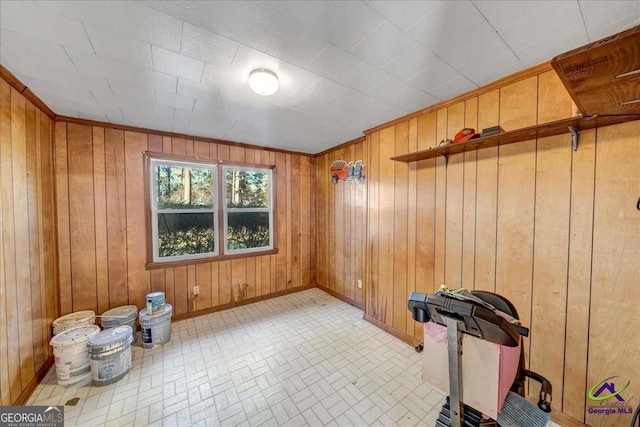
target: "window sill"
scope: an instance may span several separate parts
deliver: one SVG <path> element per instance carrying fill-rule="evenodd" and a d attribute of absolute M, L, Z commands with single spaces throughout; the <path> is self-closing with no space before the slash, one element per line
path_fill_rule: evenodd
<path fill-rule="evenodd" d="M 194 258 L 176 261 L 164 262 L 147 262 L 145 265 L 146 270 L 152 270 L 156 269 L 178 267 L 212 262 L 216 262 L 237 259 L 254 257 L 278 254 L 278 249 L 270 249 L 272 250 L 258 251 L 226 255 L 221 255 L 210 257 Z"/>

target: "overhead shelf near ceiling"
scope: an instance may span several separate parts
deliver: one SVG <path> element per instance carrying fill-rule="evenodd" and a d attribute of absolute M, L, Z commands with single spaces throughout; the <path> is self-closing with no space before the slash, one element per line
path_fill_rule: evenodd
<path fill-rule="evenodd" d="M 523 128 L 489 136 L 479 138 L 460 143 L 443 146 L 397 156 L 390 159 L 407 163 L 442 156 L 446 158 L 452 154 L 510 144 L 518 142 L 564 134 L 572 135 L 571 143 L 576 150 L 578 146 L 578 136 L 580 131 L 598 127 L 612 125 L 640 119 L 640 115 L 614 115 L 610 116 L 575 117 Z"/>
<path fill-rule="evenodd" d="M 570 51 L 555 57 L 551 63 L 573 99 L 583 116 L 621 114 L 640 114 L 640 25 L 615 35 Z"/>
<path fill-rule="evenodd" d="M 580 130 L 617 124 L 640 119 L 640 25 L 626 31 L 565 53 L 554 58 L 551 63 L 581 112 L 582 116 L 550 122 L 471 140 L 466 142 L 428 149 L 391 158 L 406 163 L 442 156 L 447 160 L 449 155 L 474 150 L 515 143 L 517 142 L 563 134 L 572 136 L 569 141 L 575 150 L 578 146 Z"/>

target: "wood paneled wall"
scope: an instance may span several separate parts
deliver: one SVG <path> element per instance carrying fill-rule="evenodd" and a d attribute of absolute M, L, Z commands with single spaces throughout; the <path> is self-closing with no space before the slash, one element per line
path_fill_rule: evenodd
<path fill-rule="evenodd" d="M 315 280 L 315 167 L 311 157 L 215 143 L 57 121 L 55 127 L 56 176 L 61 314 L 87 309 L 100 313 L 112 307 L 128 304 L 144 307 L 146 294 L 152 291 L 165 291 L 178 316 L 311 286 Z M 279 253 L 238 259 L 151 270 L 146 270 L 146 233 L 144 203 L 143 162 L 142 154 L 144 150 L 277 166 L 277 234 Z M 196 284 L 200 289 L 200 295 L 193 298 L 193 288 Z"/>
<path fill-rule="evenodd" d="M 342 160 L 351 161 L 364 160 L 365 142 L 361 141 L 316 157 L 317 189 L 317 233 L 318 237 L 316 273 L 317 284 L 323 289 L 343 299 L 360 308 L 364 308 L 364 285 L 358 289 L 358 279 L 364 284 L 365 264 L 365 218 L 366 185 L 355 182 L 340 181 L 335 185 L 331 184 L 330 167 L 333 160 Z"/>
<path fill-rule="evenodd" d="M 405 306 L 410 291 L 433 292 L 441 285 L 491 291 L 506 296 L 516 307 L 523 324 L 532 330 L 525 344 L 527 366 L 547 377 L 553 384 L 553 407 L 593 425 L 629 425 L 630 415 L 587 415 L 587 390 L 602 379 L 619 374 L 621 383 L 632 380 L 627 397 L 640 396 L 640 364 L 636 363 L 640 347 L 640 337 L 626 328 L 640 323 L 640 213 L 635 209 L 640 193 L 640 121 L 582 132 L 578 151 L 572 151 L 569 134 L 451 155 L 446 166 L 444 157 L 405 164 L 389 160 L 394 155 L 433 147 L 465 126 L 480 129 L 499 124 L 507 131 L 572 116 L 573 103 L 555 73 L 549 70 L 434 111 L 390 124 L 367 134 L 365 148 L 368 167 L 368 184 L 364 218 L 351 227 L 366 227 L 365 316 L 408 341 L 422 342 L 422 325 L 413 321 Z M 345 271 L 342 261 L 344 218 L 331 213 L 349 211 L 358 207 L 340 194 L 341 188 L 319 185 L 319 207 L 326 203 L 324 223 L 320 211 L 318 219 L 318 277 L 331 283 L 333 271 Z M 328 181 L 327 162 L 344 156 L 349 147 L 323 155 L 318 164 L 318 178 Z M 347 294 L 336 280 L 335 292 Z"/>
<path fill-rule="evenodd" d="M 0 79 L 0 169 L 1 173 L 0 226 L 0 404 L 9 405 L 18 402 L 22 403 L 35 385 L 37 377 L 42 375 L 51 364 L 52 352 L 48 344 L 51 337 L 51 321 L 58 316 L 56 277 L 55 213 L 54 202 L 52 134 L 53 127 L 52 120 L 3 79 Z"/>

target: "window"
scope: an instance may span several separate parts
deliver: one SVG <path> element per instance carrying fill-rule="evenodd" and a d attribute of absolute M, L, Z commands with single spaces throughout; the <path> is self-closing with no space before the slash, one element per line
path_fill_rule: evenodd
<path fill-rule="evenodd" d="M 152 153 L 146 153 L 146 171 L 148 215 L 148 267 L 165 266 L 169 263 L 185 264 L 200 261 L 244 256 L 258 252 L 275 252 L 274 199 L 274 167 L 255 165 L 236 164 L 229 162 L 208 163 L 200 160 Z"/>

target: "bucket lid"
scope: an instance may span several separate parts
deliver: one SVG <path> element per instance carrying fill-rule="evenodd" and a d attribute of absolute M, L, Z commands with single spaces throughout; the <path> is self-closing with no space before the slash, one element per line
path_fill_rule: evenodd
<path fill-rule="evenodd" d="M 55 336 L 51 339 L 50 344 L 55 347 L 63 347 L 73 345 L 87 340 L 100 332 L 100 327 L 96 325 L 83 325 L 68 329 Z"/>
<path fill-rule="evenodd" d="M 102 331 L 89 339 L 87 344 L 90 348 L 90 352 L 98 352 L 102 351 L 102 347 L 108 346 L 109 347 L 126 343 L 130 338 L 132 336 L 133 330 L 130 326 L 126 325 Z"/>
<path fill-rule="evenodd" d="M 56 319 L 52 323 L 54 327 L 63 326 L 72 324 L 87 320 L 91 318 L 95 317 L 95 312 L 91 310 L 80 311 L 71 313 Z"/>
<path fill-rule="evenodd" d="M 149 318 L 153 318 L 165 316 L 171 316 L 172 310 L 172 306 L 169 304 L 164 304 L 163 308 L 156 313 L 150 314 L 148 314 L 148 312 L 146 308 L 142 310 L 141 310 L 139 314 L 140 318 L 144 317 Z"/>
<path fill-rule="evenodd" d="M 137 316 L 138 312 L 137 306 L 133 305 L 128 305 L 124 306 L 118 307 L 105 311 L 102 315 L 102 321 L 108 320 L 109 321 L 117 321 L 121 319 L 133 319 Z"/>

